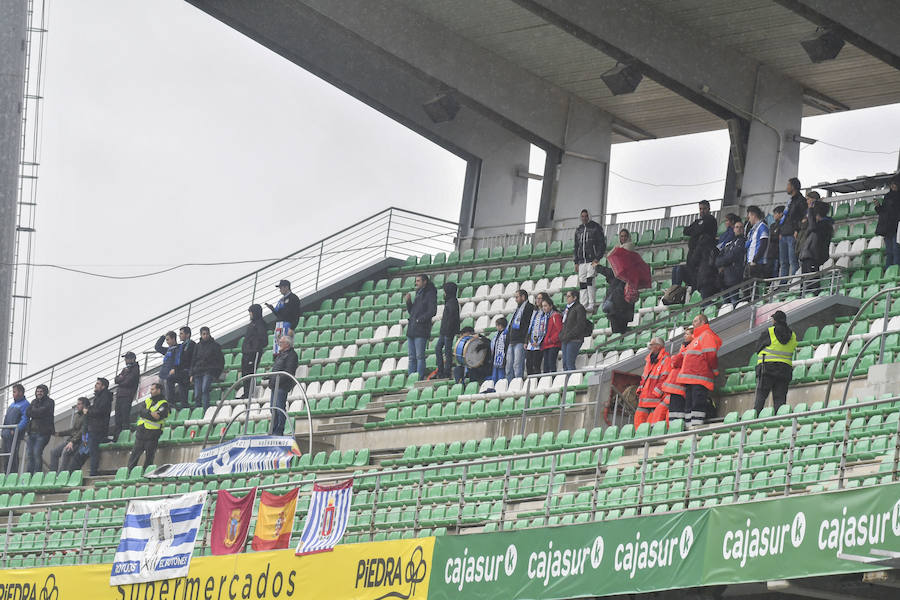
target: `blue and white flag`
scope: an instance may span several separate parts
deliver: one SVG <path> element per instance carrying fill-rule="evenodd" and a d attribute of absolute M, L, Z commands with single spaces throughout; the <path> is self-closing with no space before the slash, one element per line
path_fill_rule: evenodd
<path fill-rule="evenodd" d="M 312 497 L 303 532 L 298 546 L 296 550 L 296 555 L 302 555 L 330 551 L 339 543 L 347 528 L 352 501 L 352 492 L 353 478 L 331 486 L 315 483 Z"/>
<path fill-rule="evenodd" d="M 202 450 L 195 462 L 161 466 L 146 477 L 191 477 L 209 475 L 254 472 L 273 469 L 283 469 L 289 467 L 294 457 L 300 456 L 300 451 L 293 436 L 243 436 Z"/>
<path fill-rule="evenodd" d="M 207 491 L 200 491 L 165 500 L 155 501 L 131 500 L 127 508 L 121 536 L 112 567 L 110 585 L 112 586 L 161 580 L 186 576 L 188 571 L 203 512 Z"/>

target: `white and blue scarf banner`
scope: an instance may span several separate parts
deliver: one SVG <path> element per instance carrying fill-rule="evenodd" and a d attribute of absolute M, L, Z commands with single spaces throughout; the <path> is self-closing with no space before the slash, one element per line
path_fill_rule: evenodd
<path fill-rule="evenodd" d="M 302 555 L 330 551 L 339 543 L 347 528 L 352 502 L 352 492 L 353 478 L 335 484 L 329 485 L 315 483 L 309 509 L 301 538 L 296 550 L 296 555 Z"/>
<path fill-rule="evenodd" d="M 155 501 L 137 500 L 130 501 L 126 513 L 120 540 L 112 566 L 110 582 L 111 586 L 155 581 L 187 576 L 208 492 L 204 490 L 168 499 Z"/>
<path fill-rule="evenodd" d="M 202 450 L 195 462 L 163 465 L 145 476 L 150 477 L 185 477 L 207 475 L 258 472 L 263 470 L 280 469 L 289 467 L 293 458 L 301 454 L 293 436 L 245 436 Z"/>

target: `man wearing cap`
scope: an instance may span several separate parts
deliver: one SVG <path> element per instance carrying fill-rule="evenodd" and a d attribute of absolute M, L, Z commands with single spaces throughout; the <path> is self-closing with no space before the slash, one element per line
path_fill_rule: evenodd
<path fill-rule="evenodd" d="M 792 362 L 797 343 L 796 335 L 787 324 L 786 314 L 780 310 L 774 312 L 772 316 L 772 325 L 760 334 L 757 345 L 758 358 L 756 368 L 756 378 L 757 382 L 755 404 L 754 408 L 758 416 L 764 405 L 771 391 L 773 401 L 773 408 L 775 412 L 786 403 L 786 397 L 789 385 L 792 378 Z"/>
<path fill-rule="evenodd" d="M 301 310 L 299 297 L 291 291 L 291 285 L 289 281 L 283 279 L 276 286 L 282 294 L 281 298 L 274 306 L 266 302 L 266 306 L 276 317 L 273 354 L 277 355 L 279 350 L 278 341 L 282 335 L 288 335 L 293 336 L 299 320 Z"/>
<path fill-rule="evenodd" d="M 701 312 L 693 320 L 694 327 L 692 340 L 685 350 L 680 373 L 676 381 L 685 387 L 685 412 L 691 413 L 685 417 L 687 428 L 697 427 L 703 424 L 707 415 L 709 404 L 709 394 L 714 388 L 715 378 L 719 375 L 717 353 L 722 343 L 720 338 L 713 332 L 708 323 L 708 317 Z"/>
<path fill-rule="evenodd" d="M 129 428 L 131 408 L 139 385 L 140 377 L 140 370 L 135 353 L 129 351 L 124 354 L 125 366 L 113 380 L 116 384 L 115 399 L 115 415 L 112 437 L 115 441 L 122 431 Z"/>
<path fill-rule="evenodd" d="M 663 341 L 658 337 L 653 337 L 648 344 L 649 352 L 645 360 L 645 365 L 640 385 L 638 389 L 638 407 L 635 413 L 634 424 L 636 428 L 648 420 L 651 414 L 661 402 L 664 393 L 661 387 L 668 375 L 670 368 L 670 360 Z"/>
<path fill-rule="evenodd" d="M 128 467 L 129 471 L 136 465 L 142 454 L 145 454 L 145 468 L 153 464 L 158 442 L 162 434 L 162 430 L 170 410 L 166 399 L 163 395 L 162 385 L 155 383 L 150 386 L 150 396 L 140 405 L 139 414 L 135 436 L 135 443 L 128 460 Z"/>

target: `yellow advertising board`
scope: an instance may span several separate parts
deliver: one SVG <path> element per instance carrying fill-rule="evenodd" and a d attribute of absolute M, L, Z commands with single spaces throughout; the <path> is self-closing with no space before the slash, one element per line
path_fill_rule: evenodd
<path fill-rule="evenodd" d="M 290 550 L 250 553 L 225 556 L 192 558 L 188 577 L 141 584 L 110 587 L 111 564 L 1 570 L 0 575 L 0 600 L 277 600 L 281 598 L 302 598 L 340 600 L 385 600 L 389 598 L 408 600 L 426 600 L 431 575 L 434 537 L 408 540 L 340 545 L 332 551 L 298 557 Z"/>

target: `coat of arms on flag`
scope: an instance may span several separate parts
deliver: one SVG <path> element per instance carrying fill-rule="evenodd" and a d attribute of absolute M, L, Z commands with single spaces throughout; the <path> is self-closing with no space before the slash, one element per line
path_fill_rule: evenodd
<path fill-rule="evenodd" d="M 353 478 L 331 485 L 325 485 L 315 484 L 308 514 L 300 542 L 296 550 L 297 555 L 309 554 L 328 551 L 332 550 L 340 541 L 347 528 L 352 501 L 352 492 Z"/>
<path fill-rule="evenodd" d="M 255 531 L 251 546 L 254 551 L 289 548 L 299 488 L 296 488 L 286 494 L 279 496 L 266 491 L 262 491 L 257 517 Z"/>
<path fill-rule="evenodd" d="M 132 500 L 127 508 L 121 536 L 112 567 L 110 582 L 111 586 L 160 580 L 186 576 L 197 536 L 207 492 L 201 491 L 159 501 Z"/>
<path fill-rule="evenodd" d="M 255 487 L 242 498 L 237 498 L 226 490 L 219 490 L 218 492 L 211 534 L 211 550 L 213 555 L 218 555 L 238 553 L 243 551 L 248 533 L 257 489 Z"/>

